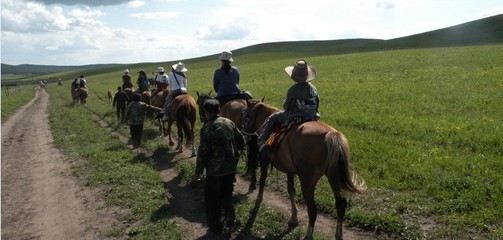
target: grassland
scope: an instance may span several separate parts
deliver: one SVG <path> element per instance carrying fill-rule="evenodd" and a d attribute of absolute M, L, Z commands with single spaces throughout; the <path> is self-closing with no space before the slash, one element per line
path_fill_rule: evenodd
<path fill-rule="evenodd" d="M 367 182 L 367 194 L 351 197 L 346 224 L 394 238 L 407 239 L 503 239 L 503 177 L 503 111 L 501 107 L 503 96 L 503 44 L 494 45 L 385 51 L 306 57 L 307 62 L 317 68 L 318 76 L 313 82 L 318 89 L 321 99 L 320 109 L 322 120 L 346 134 L 352 151 L 351 169 Z M 119 86 L 122 69 L 154 71 L 159 66 L 169 67 L 174 62 L 113 66 L 85 72 L 91 93 L 88 109 L 83 121 L 75 117 L 82 113 L 70 106 L 68 85 L 61 87 L 49 86 L 48 90 L 51 95 L 51 112 L 52 125 L 57 145 L 80 158 L 89 159 L 89 165 L 76 171 L 88 176 L 89 185 L 107 189 L 105 196 L 111 204 L 130 208 L 132 213 L 123 218 L 134 221 L 148 218 L 164 204 L 164 191 L 159 179 L 147 161 L 129 152 L 118 140 L 106 135 L 92 119 L 90 113 L 96 114 L 120 131 L 127 134 L 127 128 L 117 122 L 112 107 L 106 104 L 106 90 Z M 241 72 L 241 88 L 250 90 L 256 98 L 264 97 L 269 104 L 280 108 L 288 87 L 293 83 L 282 69 L 304 55 L 271 52 L 236 55 L 234 59 Z M 213 71 L 220 64 L 216 58 L 209 60 L 187 60 L 189 93 L 210 92 Z M 177 229 L 168 217 L 160 222 L 146 221 L 130 235 L 151 238 L 166 236 L 162 229 L 172 229 L 175 235 L 168 235 L 176 239 Z M 315 194 L 320 210 L 335 215 L 333 200 L 328 186 L 323 178 Z M 145 148 L 168 152 L 164 142 L 154 141 L 155 132 L 150 125 L 146 132 Z M 272 212 L 270 217 L 265 217 L 264 230 L 273 233 L 282 231 L 275 228 L 278 220 Z M 284 180 L 282 175 L 272 174 L 268 184 L 284 191 Z M 75 139 L 79 132 L 85 132 L 86 145 L 81 149 L 76 147 L 83 139 Z M 129 168 L 135 173 L 127 177 L 127 184 L 121 183 L 126 177 L 119 172 Z M 57 75 L 72 78 L 81 72 L 65 72 Z M 137 198 L 151 196 L 151 204 Z M 134 199 L 130 195 L 145 195 Z M 164 215 L 169 216 L 169 211 L 162 211 Z M 55 124 L 60 120 L 67 124 Z M 124 234 L 120 228 L 116 234 Z M 2 98 L 2 113 L 5 102 Z M 45 75 L 50 79 L 56 75 Z M 239 206 L 246 208 L 246 202 Z M 138 194 L 139 189 L 146 191 Z"/>

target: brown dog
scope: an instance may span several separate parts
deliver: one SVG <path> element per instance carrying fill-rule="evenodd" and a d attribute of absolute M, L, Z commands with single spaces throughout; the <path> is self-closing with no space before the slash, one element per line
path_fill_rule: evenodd
<path fill-rule="evenodd" d="M 111 90 L 109 88 L 107 94 L 110 105 L 111 104 L 113 100 L 113 94 Z"/>

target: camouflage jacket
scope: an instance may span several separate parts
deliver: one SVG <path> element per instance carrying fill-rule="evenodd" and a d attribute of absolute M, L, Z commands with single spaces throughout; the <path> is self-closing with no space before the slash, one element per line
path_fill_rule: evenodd
<path fill-rule="evenodd" d="M 162 109 L 147 104 L 142 102 L 137 101 L 133 101 L 127 106 L 125 117 L 127 122 L 131 125 L 140 125 L 144 123 L 145 117 L 148 109 L 149 110 L 160 110 Z"/>
<path fill-rule="evenodd" d="M 283 105 L 283 107 L 288 118 L 299 116 L 314 116 L 319 117 L 319 113 L 318 109 L 319 105 L 319 98 L 316 87 L 307 81 L 303 83 L 297 83 L 290 87 L 288 91 L 286 99 Z"/>
<path fill-rule="evenodd" d="M 221 176 L 237 172 L 236 169 L 238 158 L 236 152 L 244 148 L 244 138 L 240 131 L 237 129 L 232 121 L 226 118 L 215 115 L 204 124 L 201 130 L 200 139 L 200 143 L 197 156 L 195 173 L 200 176 L 206 168 L 206 176 Z"/>

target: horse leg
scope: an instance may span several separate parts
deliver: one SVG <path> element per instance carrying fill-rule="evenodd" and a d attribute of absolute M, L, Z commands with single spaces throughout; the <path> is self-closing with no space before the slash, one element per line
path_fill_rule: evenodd
<path fill-rule="evenodd" d="M 259 191 L 257 197 L 257 201 L 261 202 L 263 199 L 263 194 L 264 192 L 267 175 L 268 168 L 269 164 L 269 160 L 262 156 L 261 157 L 261 174 L 259 182 Z"/>
<path fill-rule="evenodd" d="M 295 194 L 296 192 L 294 184 L 295 175 L 288 172 L 287 177 L 287 188 L 291 204 L 291 216 L 288 222 L 288 226 L 292 228 L 292 227 L 296 227 L 298 224 L 297 211 L 295 199 Z"/>
<path fill-rule="evenodd" d="M 168 120 L 168 123 L 167 130 L 165 130 L 164 135 L 165 136 L 167 135 L 168 136 L 169 146 L 173 146 L 174 144 L 173 140 L 172 142 L 171 133 L 171 129 L 173 122 L 174 121 Z M 163 121 L 161 120 L 160 120 L 161 122 Z"/>
<path fill-rule="evenodd" d="M 335 236 L 337 240 L 342 240 L 343 238 L 342 224 L 345 216 L 347 204 L 347 199 L 343 197 L 338 197 L 336 195 L 337 220 L 336 233 L 336 235 Z"/>
<path fill-rule="evenodd" d="M 184 152 L 183 151 L 183 130 L 181 124 L 177 123 L 177 134 L 178 140 L 177 147 L 178 153 Z"/>
<path fill-rule="evenodd" d="M 248 191 L 252 191 L 256 189 L 256 182 L 257 156 L 258 151 L 257 142 L 257 136 L 251 136 L 248 141 L 247 144 L 247 164 L 246 171 L 245 175 L 249 175 L 251 177 Z"/>
<path fill-rule="evenodd" d="M 299 177 L 301 184 L 302 191 L 308 210 L 309 223 L 308 226 L 305 237 L 304 239 L 309 240 L 313 239 L 313 235 L 315 222 L 317 217 L 317 210 L 314 198 L 314 192 L 315 186 L 317 181 L 311 181 L 314 180 L 310 177 L 302 178 L 300 175 Z"/>

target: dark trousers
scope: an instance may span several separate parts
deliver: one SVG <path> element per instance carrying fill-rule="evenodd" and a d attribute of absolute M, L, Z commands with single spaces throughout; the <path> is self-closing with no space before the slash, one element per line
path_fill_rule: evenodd
<path fill-rule="evenodd" d="M 143 128 L 143 124 L 139 125 L 130 125 L 131 142 L 132 142 L 133 147 L 137 147 L 140 145 L 141 141 Z"/>
<path fill-rule="evenodd" d="M 117 119 L 118 119 L 122 121 L 126 120 L 125 119 L 125 117 L 126 107 L 118 107 L 117 105 L 116 109 L 117 115 Z"/>
<path fill-rule="evenodd" d="M 234 222 L 235 218 L 235 212 L 233 200 L 233 190 L 235 178 L 235 173 L 222 176 L 206 176 L 205 191 L 204 195 L 205 197 L 205 208 L 207 219 L 208 226 L 212 231 L 217 232 L 221 231 L 223 227 L 221 220 L 221 214 L 223 209 L 225 221 L 229 224 Z"/>

